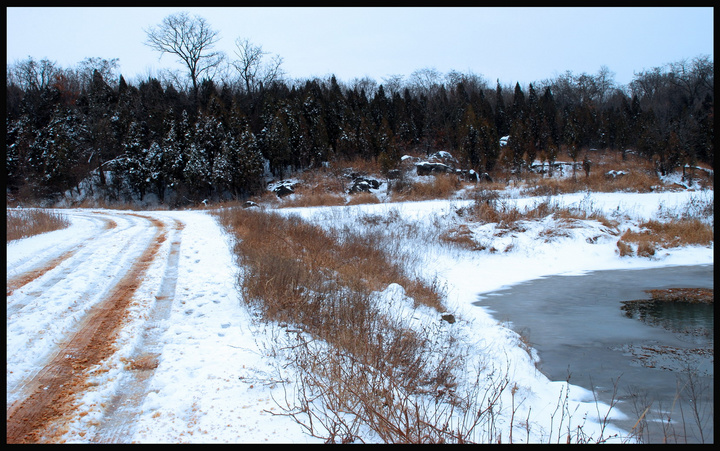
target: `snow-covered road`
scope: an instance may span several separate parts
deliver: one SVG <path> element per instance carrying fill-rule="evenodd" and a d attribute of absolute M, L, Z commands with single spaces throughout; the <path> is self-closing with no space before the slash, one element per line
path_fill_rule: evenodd
<path fill-rule="evenodd" d="M 250 330 L 252 322 L 239 307 L 235 282 L 237 270 L 226 237 L 212 217 L 202 212 L 151 212 L 64 210 L 73 223 L 70 228 L 14 242 L 7 245 L 7 442 L 75 440 L 106 442 L 151 441 L 211 441 L 232 436 L 237 441 L 297 441 L 298 427 L 286 418 L 268 414 L 274 405 L 264 384 L 273 385 L 270 371 Z M 263 421 L 262 434 L 254 434 L 254 426 Z M 291 428 L 292 437 L 282 434 Z M 278 423 L 268 428 L 268 421 Z"/>

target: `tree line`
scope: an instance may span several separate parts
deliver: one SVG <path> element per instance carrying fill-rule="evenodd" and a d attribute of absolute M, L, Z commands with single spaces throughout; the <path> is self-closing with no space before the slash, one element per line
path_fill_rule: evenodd
<path fill-rule="evenodd" d="M 169 72 L 128 83 L 117 71 L 118 61 L 90 58 L 67 70 L 50 61 L 29 59 L 7 66 L 6 190 L 17 197 L 54 198 L 86 181 L 108 200 L 141 200 L 151 194 L 174 206 L 212 198 L 244 198 L 261 190 L 267 172 L 280 179 L 291 171 L 318 167 L 330 161 L 360 159 L 377 160 L 385 171 L 397 166 L 403 154 L 450 151 L 467 167 L 483 173 L 502 168 L 521 172 L 537 159 L 553 162 L 561 152 L 576 160 L 594 149 L 629 149 L 655 162 L 658 171 L 665 174 L 677 167 L 701 162 L 713 165 L 714 78 L 712 61 L 705 55 L 642 71 L 626 86 L 617 86 L 609 69 L 602 67 L 597 74 L 564 74 L 524 86 L 492 86 L 479 75 L 453 71 L 444 75 L 430 68 L 416 70 L 408 77 L 390 76 L 381 83 L 365 78 L 342 83 L 332 76 L 302 80 L 285 79 L 279 56 L 268 61 L 262 48 L 242 39 L 236 40 L 238 59 L 227 66 L 235 72 L 220 71 L 223 58 L 211 49 L 216 36 L 203 20 L 180 14 L 148 32 L 148 46 L 176 56 L 187 65 L 187 76 Z M 195 27 L 197 42 L 171 42 L 173 27 Z M 510 136 L 506 146 L 499 145 L 502 136 Z"/>

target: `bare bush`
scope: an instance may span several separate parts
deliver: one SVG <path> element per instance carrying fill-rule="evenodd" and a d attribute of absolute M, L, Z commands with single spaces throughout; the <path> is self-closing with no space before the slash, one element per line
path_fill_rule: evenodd
<path fill-rule="evenodd" d="M 632 255 L 632 247 L 638 257 L 652 257 L 659 248 L 668 248 L 691 245 L 708 245 L 713 242 L 713 227 L 699 218 L 671 220 L 665 223 L 655 220 L 645 221 L 639 225 L 641 231 L 626 230 L 618 242 L 618 246 L 621 256 Z"/>
<path fill-rule="evenodd" d="M 7 210 L 7 228 L 6 232 L 7 238 L 7 242 L 44 233 L 69 227 L 70 223 L 66 216 L 55 211 L 44 209 L 33 209 Z"/>

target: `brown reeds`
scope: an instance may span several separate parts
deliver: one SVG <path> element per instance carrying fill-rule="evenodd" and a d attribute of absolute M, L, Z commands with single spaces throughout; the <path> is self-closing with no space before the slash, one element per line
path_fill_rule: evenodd
<path fill-rule="evenodd" d="M 682 218 L 663 222 L 652 220 L 641 223 L 639 231 L 628 230 L 624 232 L 617 244 L 620 256 L 631 256 L 635 254 L 642 257 L 653 257 L 658 249 L 694 245 L 706 246 L 713 242 L 713 227 L 697 218 Z"/>
<path fill-rule="evenodd" d="M 65 228 L 70 226 L 70 222 L 65 215 L 55 211 L 46 209 L 34 209 L 7 210 L 7 242 L 48 232 Z"/>
<path fill-rule="evenodd" d="M 463 402 L 469 406 L 475 401 L 455 396 L 452 389 L 456 385 L 452 369 L 461 365 L 461 351 L 452 345 L 452 335 L 444 334 L 445 340 L 437 340 L 437 332 L 425 331 L 409 326 L 409 318 L 378 306 L 375 293 L 393 283 L 402 284 L 408 297 L 441 311 L 443 295 L 438 287 L 408 276 L 386 251 L 381 236 L 372 233 L 330 232 L 292 215 L 288 216 L 255 210 L 225 209 L 218 212 L 221 222 L 236 238 L 235 249 L 244 271 L 239 284 L 243 299 L 267 319 L 282 324 L 292 324 L 294 329 L 305 332 L 294 335 L 286 349 L 293 349 L 292 357 L 299 387 L 299 407 L 287 405 L 285 412 L 309 429 L 310 433 L 330 441 L 354 441 L 360 423 L 388 442 L 429 442 L 447 440 L 461 441 L 467 431 L 443 430 L 441 423 Z M 435 417 L 417 397 L 434 393 L 433 403 L 453 400 L 443 418 Z M 314 423 L 324 423 L 325 430 L 315 429 Z M 439 328 L 440 321 L 422 327 Z M 467 423 L 471 431 L 476 423 Z"/>

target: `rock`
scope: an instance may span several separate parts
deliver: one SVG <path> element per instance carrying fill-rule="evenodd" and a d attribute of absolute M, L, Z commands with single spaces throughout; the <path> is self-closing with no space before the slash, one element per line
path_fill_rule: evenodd
<path fill-rule="evenodd" d="M 294 192 L 295 183 L 291 181 L 279 181 L 276 185 L 272 190 L 278 197 L 283 197 L 290 194 L 293 194 Z"/>
<path fill-rule="evenodd" d="M 475 171 L 471 169 L 469 170 L 462 170 L 458 169 L 457 168 L 456 173 L 461 179 L 471 182 L 476 182 L 479 180 L 478 175 Z"/>
<path fill-rule="evenodd" d="M 426 161 L 424 162 L 416 163 L 417 175 L 421 176 L 432 175 L 438 173 L 453 173 L 454 171 L 451 167 L 445 164 L 441 163 L 434 163 Z"/>
<path fill-rule="evenodd" d="M 247 201 L 243 204 L 243 208 L 246 209 L 246 208 L 259 207 L 258 204 L 252 201 Z"/>
<path fill-rule="evenodd" d="M 441 314 L 441 319 L 449 323 L 449 324 L 453 324 L 456 321 L 454 315 L 450 314 L 443 314 L 442 316 Z"/>
<path fill-rule="evenodd" d="M 398 169 L 391 169 L 393 170 L 389 170 L 387 174 L 387 178 L 390 180 L 396 180 L 401 178 L 402 174 L 400 170 Z"/>
<path fill-rule="evenodd" d="M 626 172 L 619 170 L 620 171 L 613 170 L 609 170 L 605 175 L 605 177 L 609 179 L 613 179 L 621 177 L 627 174 Z"/>
<path fill-rule="evenodd" d="M 433 162 L 440 162 L 449 166 L 457 166 L 459 163 L 449 152 L 445 151 L 440 151 L 433 154 L 429 157 L 428 161 Z"/>
<path fill-rule="evenodd" d="M 374 179 L 359 177 L 354 179 L 351 187 L 348 191 L 349 194 L 354 194 L 362 192 L 368 192 L 372 189 L 378 189 L 382 183 Z"/>

